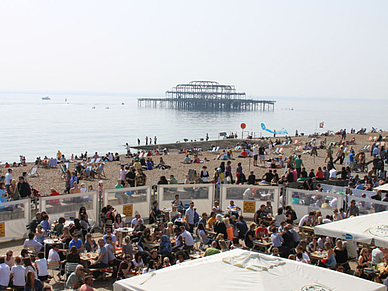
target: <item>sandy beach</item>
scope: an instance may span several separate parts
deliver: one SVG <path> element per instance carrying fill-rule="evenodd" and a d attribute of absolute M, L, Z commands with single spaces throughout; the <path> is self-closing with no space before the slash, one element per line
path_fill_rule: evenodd
<path fill-rule="evenodd" d="M 180 154 L 175 150 L 170 150 L 170 155 L 163 155 L 164 160 L 172 169 L 165 170 L 155 169 L 144 172 L 147 176 L 147 185 L 155 185 L 159 180 L 160 176 L 164 175 L 168 179 L 170 175 L 174 175 L 179 183 L 183 183 L 186 175 L 191 168 L 199 172 L 205 164 L 212 178 L 214 170 L 220 165 L 221 160 L 216 160 L 217 155 L 223 150 L 221 146 L 219 151 L 211 153 L 205 149 L 200 153 L 199 158 L 210 160 L 200 164 L 182 164 L 185 154 Z M 29 182 L 32 186 L 40 191 L 41 195 L 48 195 L 52 187 L 63 193 L 65 188 L 65 183 L 59 171 L 59 166 L 56 168 L 38 168 L 38 176 L 30 177 Z M 104 170 L 107 177 L 101 179 L 104 181 L 104 189 L 110 189 L 114 187 L 119 177 L 120 163 L 130 163 L 133 159 L 126 158 L 124 154 L 120 153 L 120 162 L 106 162 Z M 245 175 L 249 175 L 249 169 L 254 171 L 256 178 L 261 178 L 267 169 L 259 167 L 253 167 L 253 158 L 237 158 L 241 151 L 233 151 L 232 172 L 234 175 L 237 163 L 241 162 Z M 299 152 L 302 156 L 303 162 L 308 172 L 312 169 L 316 170 L 318 166 L 325 166 L 326 149 L 318 149 L 318 157 L 312 156 L 308 153 Z M 363 135 L 351 134 L 347 134 L 347 140 L 355 139 L 355 144 L 348 146 L 348 150 L 353 147 L 356 153 L 367 144 L 371 144 L 374 142 L 369 140 L 371 136 L 387 136 L 386 132 L 380 133 L 368 133 Z M 30 171 L 34 164 L 29 162 L 27 166 L 13 167 L 13 176 L 16 178 L 26 171 Z M 327 143 L 332 142 L 339 142 L 341 138 L 339 135 L 317 136 L 317 141 L 326 139 Z M 85 183 L 87 188 L 91 184 L 95 190 L 100 179 L 96 178 L 81 180 L 80 183 Z M 294 144 L 283 147 L 283 158 L 294 153 L 296 145 Z M 293 137 L 293 141 L 298 140 L 302 145 L 311 140 L 311 137 L 305 136 L 303 137 Z M 280 156 L 271 152 L 266 157 L 267 160 L 271 158 Z M 70 169 L 72 172 L 77 162 L 71 162 Z M 157 164 L 159 160 L 159 156 L 153 156 L 152 159 Z M 333 157 L 337 153 L 338 147 L 333 147 Z M 366 153 L 367 162 L 371 160 L 370 154 Z M 2 168 L 1 175 L 5 175 L 7 169 Z M 48 157 L 55 156 L 55 153 L 46 153 Z M 249 141 L 252 143 L 263 141 L 258 139 Z M 217 146 L 217 140 L 210 142 Z M 279 174 L 283 174 L 283 170 L 278 170 Z M 186 144 L 182 143 L 181 145 L 184 149 Z M 284 140 L 281 136 L 276 138 Z M 274 141 L 275 137 L 270 139 Z M 99 153 L 100 155 L 106 153 Z"/>

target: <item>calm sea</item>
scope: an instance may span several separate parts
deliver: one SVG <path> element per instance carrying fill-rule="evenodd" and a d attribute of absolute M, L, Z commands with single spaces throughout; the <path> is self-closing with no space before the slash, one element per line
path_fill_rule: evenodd
<path fill-rule="evenodd" d="M 387 129 L 386 114 L 388 107 L 388 100 L 350 100 L 278 97 L 274 112 L 215 112 L 181 111 L 170 109 L 137 107 L 137 97 L 119 96 L 78 95 L 70 94 L 50 95 L 50 101 L 41 100 L 46 95 L 36 94 L 22 94 L 0 93 L 0 161 L 7 162 L 18 161 L 20 155 L 25 155 L 30 162 L 38 156 L 55 156 L 58 149 L 68 156 L 86 151 L 90 153 L 96 151 L 100 153 L 113 152 L 125 153 L 124 144 L 137 145 L 137 137 L 144 143 L 145 136 L 157 136 L 158 142 L 164 143 L 203 138 L 207 132 L 211 139 L 217 139 L 220 131 L 236 131 L 241 136 L 240 123 L 244 122 L 247 126 L 245 134 L 252 131 L 257 136 L 269 136 L 270 134 L 262 130 L 260 124 L 264 122 L 267 128 L 279 130 L 284 127 L 293 136 L 297 128 L 299 132 L 311 133 L 317 130 L 319 122 L 325 122 L 325 128 L 317 131 L 334 130 L 367 127 L 368 131 L 372 127 Z"/>

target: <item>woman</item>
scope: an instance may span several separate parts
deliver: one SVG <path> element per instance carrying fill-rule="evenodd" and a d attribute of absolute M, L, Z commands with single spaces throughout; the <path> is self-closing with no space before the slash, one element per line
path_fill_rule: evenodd
<path fill-rule="evenodd" d="M 233 227 L 230 222 L 229 218 L 224 218 L 225 228 L 226 226 L 227 239 L 231 241 L 233 240 L 234 234 Z"/>
<path fill-rule="evenodd" d="M 81 263 L 81 259 L 76 246 L 72 246 L 70 249 L 70 250 L 66 257 L 66 261 L 69 263 L 76 263 L 80 264 Z"/>
<path fill-rule="evenodd" d="M 26 277 L 27 277 L 26 284 L 24 291 L 42 291 L 43 289 L 43 285 L 41 281 L 37 279 L 36 278 L 36 274 L 32 271 L 28 271 Z"/>
<path fill-rule="evenodd" d="M 362 268 L 369 267 L 367 266 L 371 264 L 371 255 L 368 249 L 366 248 L 362 248 L 362 249 L 359 256 L 358 261 L 358 266 L 360 266 Z"/>
<path fill-rule="evenodd" d="M 201 242 L 206 245 L 210 244 L 211 242 L 207 234 L 207 232 L 203 224 L 199 222 L 197 230 L 197 235 L 200 239 Z"/>
<path fill-rule="evenodd" d="M 152 241 L 151 233 L 149 228 L 147 228 L 143 231 L 145 232 L 140 236 L 138 244 L 138 247 L 139 251 L 144 251 L 142 250 L 147 249 L 144 245 L 144 244 L 151 243 Z"/>
<path fill-rule="evenodd" d="M 217 214 L 216 217 L 217 220 L 214 225 L 214 232 L 216 232 L 216 234 L 222 233 L 225 236 L 223 237 L 227 237 L 226 226 L 221 215 L 219 214 Z"/>
<path fill-rule="evenodd" d="M 161 176 L 160 179 L 157 184 L 159 185 L 168 184 L 168 182 L 165 176 Z"/>
<path fill-rule="evenodd" d="M 279 209 L 278 207 L 277 215 L 275 215 L 275 223 L 276 227 L 280 227 L 281 223 L 281 222 L 286 221 L 286 217 L 283 213 L 283 209 L 281 206 Z"/>
<path fill-rule="evenodd" d="M 159 249 L 162 255 L 170 257 L 172 250 L 172 245 L 170 239 L 167 235 L 162 235 L 160 244 Z"/>
<path fill-rule="evenodd" d="M 120 228 L 122 228 L 124 227 L 124 223 L 120 214 L 118 213 L 115 217 L 114 226 L 113 224 L 114 230 L 114 232 L 117 238 L 117 242 L 121 247 L 122 245 L 123 233 L 117 230 Z"/>
<path fill-rule="evenodd" d="M 134 269 L 137 271 L 143 268 L 144 267 L 144 263 L 142 259 L 142 255 L 141 251 L 138 251 L 135 255 L 134 260 L 133 258 L 132 262 L 134 266 Z"/>
<path fill-rule="evenodd" d="M 44 241 L 46 234 L 44 230 L 42 225 L 40 224 L 38 224 L 36 228 L 35 236 L 35 240 L 42 244 L 43 246 L 44 242 Z"/>
<path fill-rule="evenodd" d="M 246 232 L 244 240 L 245 244 L 246 247 L 251 249 L 252 247 L 253 249 L 253 241 L 255 237 L 255 230 L 256 224 L 253 222 L 252 222 L 249 227 L 249 230 Z"/>
<path fill-rule="evenodd" d="M 65 243 L 67 247 L 72 239 L 70 232 L 69 227 L 64 227 L 63 229 L 63 233 L 61 237 L 60 235 L 60 241 L 61 239 L 62 243 Z"/>
<path fill-rule="evenodd" d="M 66 169 L 65 178 L 65 193 L 70 194 L 70 189 L 72 188 L 71 181 L 71 174 L 69 169 Z"/>
<path fill-rule="evenodd" d="M 148 273 L 155 271 L 157 267 L 156 268 L 156 263 L 155 261 L 151 259 L 148 264 L 148 267 L 147 268 L 143 270 L 143 274 Z"/>
<path fill-rule="evenodd" d="M 19 191 L 17 185 L 17 183 L 15 179 L 12 179 L 10 189 L 10 197 L 12 201 L 15 201 L 20 199 Z"/>
<path fill-rule="evenodd" d="M 173 222 L 168 222 L 167 224 L 166 235 L 171 238 L 172 237 L 174 237 L 174 226 Z"/>
<path fill-rule="evenodd" d="M 95 240 L 92 239 L 92 235 L 93 234 L 89 233 L 86 235 L 86 239 L 84 245 L 84 246 L 87 252 L 95 252 L 97 250 L 98 246 L 95 241 Z"/>
<path fill-rule="evenodd" d="M 169 214 L 171 223 L 172 225 L 173 223 L 176 219 L 180 217 L 181 213 L 176 210 L 178 209 L 176 205 L 175 204 L 172 206 L 172 210 Z"/>
<path fill-rule="evenodd" d="M 126 256 L 130 256 L 131 261 L 133 258 L 133 245 L 131 243 L 130 237 L 128 236 L 127 235 L 124 239 L 124 243 L 122 247 L 122 253 L 124 257 Z"/>
<path fill-rule="evenodd" d="M 81 222 L 84 221 L 88 224 L 89 219 L 88 216 L 86 209 L 84 206 L 82 206 L 79 211 L 78 218 Z"/>
<path fill-rule="evenodd" d="M 242 184 L 246 181 L 244 181 L 242 164 L 243 163 L 239 162 L 236 169 L 236 176 L 237 180 L 236 184 L 240 184 L 240 183 Z"/>
<path fill-rule="evenodd" d="M 324 245 L 324 251 L 325 249 L 327 253 L 325 257 L 319 261 L 319 265 L 323 267 L 325 267 L 332 268 L 336 266 L 336 259 L 334 251 L 332 248 L 330 243 L 329 242 L 325 242 Z"/>
<path fill-rule="evenodd" d="M 338 239 L 336 243 L 336 247 L 334 249 L 337 264 L 342 265 L 345 270 L 349 270 L 350 268 L 349 264 L 348 263 L 348 255 L 347 251 L 345 247 L 343 247 L 343 241 Z"/>
<path fill-rule="evenodd" d="M 24 259 L 24 263 L 26 276 L 28 273 L 28 272 L 32 271 L 34 274 L 36 279 L 38 277 L 37 275 L 37 271 L 33 265 L 32 264 L 31 258 L 29 257 L 25 258 Z"/>

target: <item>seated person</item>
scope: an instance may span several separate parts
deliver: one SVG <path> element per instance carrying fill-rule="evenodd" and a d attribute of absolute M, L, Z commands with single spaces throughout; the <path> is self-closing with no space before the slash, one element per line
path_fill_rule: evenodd
<path fill-rule="evenodd" d="M 192 162 L 189 156 L 190 155 L 186 155 L 186 156 L 183 162 L 185 164 L 191 164 Z"/>
<path fill-rule="evenodd" d="M 234 215 L 237 219 L 239 216 L 238 212 L 242 209 L 240 207 L 235 204 L 233 200 L 232 201 L 231 199 L 230 204 L 227 208 L 227 209 L 231 215 Z"/>
<path fill-rule="evenodd" d="M 163 211 L 159 209 L 158 203 L 156 200 L 153 202 L 153 206 L 150 213 L 149 220 L 149 224 L 152 224 L 158 221 L 158 218 L 161 219 L 165 220 L 166 211 Z"/>
<path fill-rule="evenodd" d="M 70 250 L 72 246 L 75 246 L 77 248 L 78 252 L 83 252 L 84 250 L 84 246 L 82 242 L 79 238 L 79 235 L 77 234 L 73 234 L 73 239 L 70 241 L 69 246 Z"/>
<path fill-rule="evenodd" d="M 34 239 L 34 233 L 30 232 L 28 235 L 28 239 L 26 239 L 24 243 L 23 248 L 27 248 L 27 246 L 33 247 L 35 250 L 35 252 L 39 252 L 42 248 L 42 244 L 38 242 L 38 241 Z"/>

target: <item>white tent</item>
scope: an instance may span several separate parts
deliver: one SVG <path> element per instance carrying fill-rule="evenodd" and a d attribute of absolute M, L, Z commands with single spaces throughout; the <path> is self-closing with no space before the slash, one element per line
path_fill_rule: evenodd
<path fill-rule="evenodd" d="M 377 246 L 388 248 L 388 211 L 354 217 L 322 225 L 316 226 L 314 230 L 315 234 L 328 236 L 357 241 L 362 243 L 373 244 Z"/>
<path fill-rule="evenodd" d="M 374 188 L 374 192 L 375 191 L 379 190 L 388 191 L 388 183 L 384 184 Z"/>
<path fill-rule="evenodd" d="M 375 291 L 387 291 L 386 286 L 342 273 L 294 261 L 243 250 L 233 250 L 225 253 L 186 262 L 150 273 L 115 282 L 113 286 L 115 291 L 148 291 L 152 290 L 185 291 L 225 291 L 229 290 L 294 291 L 318 290 L 323 291 Z"/>

